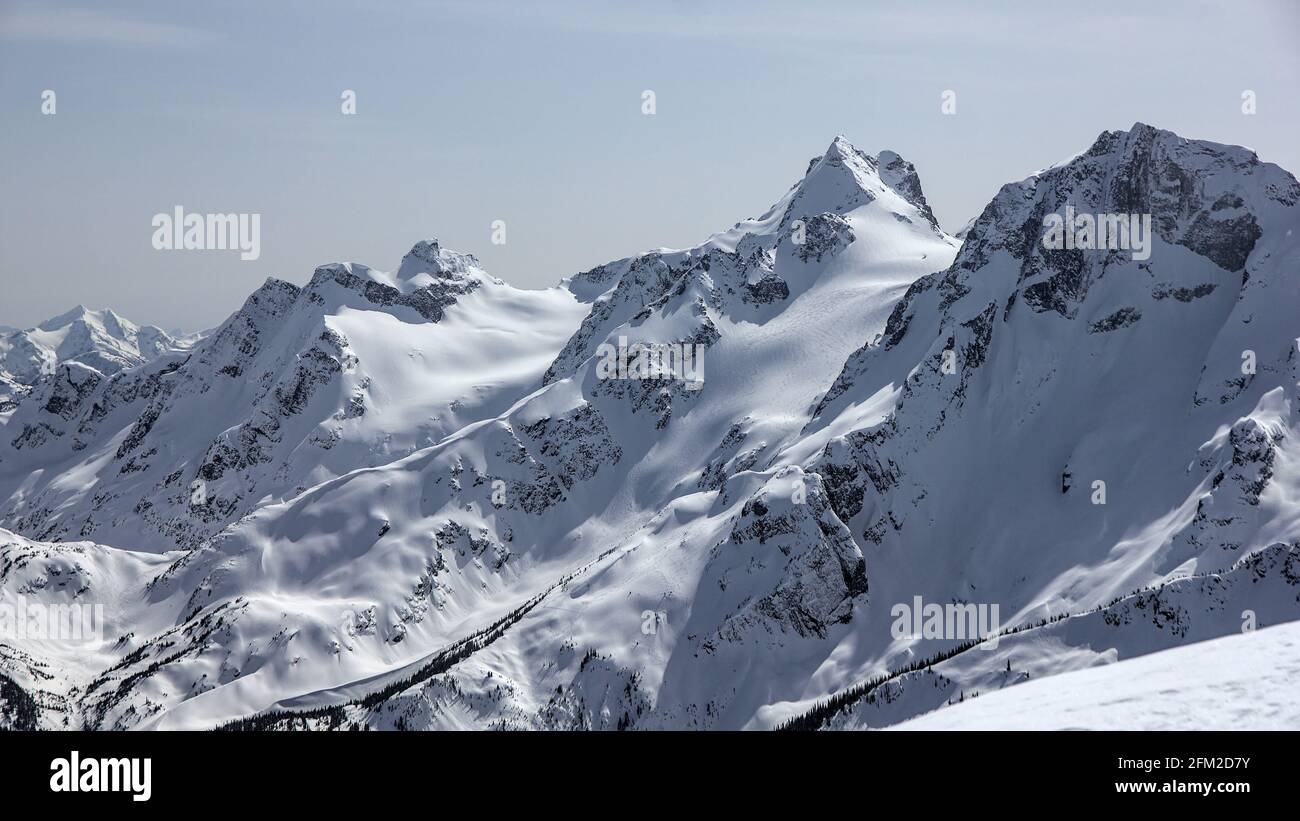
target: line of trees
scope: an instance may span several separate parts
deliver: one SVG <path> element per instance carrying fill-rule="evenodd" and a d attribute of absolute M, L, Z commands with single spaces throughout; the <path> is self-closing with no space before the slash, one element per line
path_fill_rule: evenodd
<path fill-rule="evenodd" d="M 40 709 L 33 698 L 21 687 L 5 675 L 0 674 L 0 730 L 33 731 L 39 729 Z"/>

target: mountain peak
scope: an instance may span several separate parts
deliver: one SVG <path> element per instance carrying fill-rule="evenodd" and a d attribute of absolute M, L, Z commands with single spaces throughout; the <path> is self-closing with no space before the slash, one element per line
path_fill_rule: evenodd
<path fill-rule="evenodd" d="M 1155 150 L 1173 158 L 1181 165 L 1202 167 L 1217 160 L 1226 160 L 1231 166 L 1242 168 L 1259 164 L 1258 155 L 1251 149 L 1241 146 L 1185 138 L 1174 132 L 1138 121 L 1128 130 L 1102 131 L 1085 152 L 1056 165 L 1064 165 L 1080 158 L 1114 155 L 1129 159 L 1148 156 Z"/>
<path fill-rule="evenodd" d="M 875 159 L 852 144 L 843 134 L 836 136 L 823 154 L 810 162 L 805 176 L 813 175 L 820 167 L 855 170 L 865 170 L 869 173 L 875 167 Z"/>
<path fill-rule="evenodd" d="M 38 325 L 37 328 L 44 331 L 49 331 L 64 327 L 74 322 L 94 315 L 95 313 L 82 304 L 77 304 L 68 311 L 46 320 Z"/>
<path fill-rule="evenodd" d="M 429 238 L 416 243 L 403 258 L 395 277 L 400 281 L 405 281 L 422 274 L 428 274 L 436 278 L 446 277 L 461 278 L 469 274 L 481 271 L 481 265 L 475 256 L 443 248 L 436 238 Z"/>
<path fill-rule="evenodd" d="M 882 182 L 896 192 L 919 210 L 934 229 L 938 230 L 938 223 L 924 195 L 919 178 L 914 166 L 895 152 L 885 149 L 876 156 L 877 170 Z"/>
<path fill-rule="evenodd" d="M 804 178 L 795 185 L 784 201 L 783 225 L 797 218 L 813 216 L 827 212 L 845 213 L 873 201 L 882 186 L 877 173 L 875 159 L 854 147 L 843 135 L 837 135 L 824 153 L 809 162 Z"/>
<path fill-rule="evenodd" d="M 835 136 L 823 156 L 827 158 L 837 157 L 842 158 L 848 158 L 856 155 L 865 157 L 866 155 L 859 151 L 842 133 Z"/>
<path fill-rule="evenodd" d="M 891 191 L 906 201 L 937 231 L 939 226 L 925 199 L 915 167 L 895 152 L 887 150 L 875 157 L 859 149 L 841 134 L 833 139 L 824 154 L 811 160 L 804 177 L 795 187 L 784 217 L 784 221 L 831 211 L 845 213 L 871 202 L 881 195 Z"/>
<path fill-rule="evenodd" d="M 61 330 L 78 323 L 89 326 L 119 340 L 127 340 L 139 330 L 139 326 L 109 309 L 95 310 L 79 304 L 68 311 L 46 320 L 36 327 L 38 331 L 52 332 Z"/>

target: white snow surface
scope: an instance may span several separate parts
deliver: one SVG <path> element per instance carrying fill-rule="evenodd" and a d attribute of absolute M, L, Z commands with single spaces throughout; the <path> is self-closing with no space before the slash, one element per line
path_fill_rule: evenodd
<path fill-rule="evenodd" d="M 1124 661 L 1045 678 L 973 698 L 889 727 L 894 730 L 1300 730 L 1300 621 L 1196 643 Z"/>

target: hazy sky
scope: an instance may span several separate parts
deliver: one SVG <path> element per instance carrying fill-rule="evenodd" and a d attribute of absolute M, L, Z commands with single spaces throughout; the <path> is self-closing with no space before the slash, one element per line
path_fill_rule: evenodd
<path fill-rule="evenodd" d="M 390 271 L 415 241 L 428 236 L 477 255 L 489 271 L 520 286 L 541 287 L 596 264 L 657 246 L 686 247 L 772 205 L 839 132 L 870 153 L 892 148 L 914 163 L 941 225 L 953 232 L 979 211 L 1001 185 L 1085 149 L 1100 131 L 1145 122 L 1188 136 L 1251 146 L 1265 159 L 1300 172 L 1300 4 L 1293 2 L 882 3 L 742 2 L 397 2 L 29 3 L 0 0 L 0 323 L 27 327 L 79 302 L 165 327 L 202 328 L 223 320 L 268 275 L 304 284 L 317 264 L 346 259 Z M 157 251 L 151 246 L 153 216 L 179 205 L 188 212 L 261 213 L 261 258 L 242 262 L 237 251 Z M 357 114 L 340 113 L 343 90 L 357 92 Z M 506 245 L 490 243 L 493 220 L 506 221 Z M 956 115 L 941 114 L 941 94 L 956 91 Z M 656 92 L 656 114 L 642 115 L 642 91 Z M 43 115 L 41 94 L 56 91 L 56 114 Z M 1241 94 L 1256 93 L 1257 114 L 1243 115 Z"/>

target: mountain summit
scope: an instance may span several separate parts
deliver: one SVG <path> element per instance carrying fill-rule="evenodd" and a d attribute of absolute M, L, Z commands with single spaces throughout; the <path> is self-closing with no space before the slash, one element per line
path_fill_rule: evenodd
<path fill-rule="evenodd" d="M 425 273 L 432 278 L 460 279 L 473 274 L 481 275 L 484 273 L 477 259 L 471 254 L 463 254 L 443 248 L 435 238 L 418 242 L 403 258 L 395 276 L 398 281 L 407 282 Z"/>

